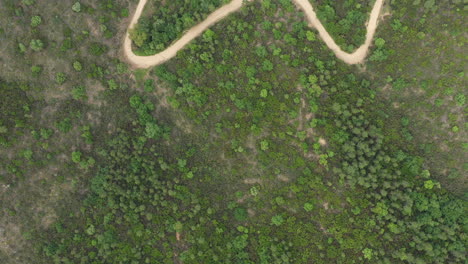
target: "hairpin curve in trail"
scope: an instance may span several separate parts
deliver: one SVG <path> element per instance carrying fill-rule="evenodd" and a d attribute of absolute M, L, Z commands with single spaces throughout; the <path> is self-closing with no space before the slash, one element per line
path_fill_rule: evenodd
<path fill-rule="evenodd" d="M 209 15 L 205 20 L 191 28 L 179 39 L 164 50 L 156 54 L 149 56 L 139 56 L 134 54 L 132 50 L 132 42 L 130 38 L 129 30 L 134 27 L 137 23 L 148 0 L 140 0 L 136 10 L 128 27 L 124 42 L 124 53 L 129 62 L 138 68 L 147 68 L 161 64 L 176 56 L 177 52 L 185 47 L 189 43 L 213 25 L 225 17 L 241 8 L 244 0 L 233 0 L 229 3 L 219 8 Z M 357 49 L 351 53 L 344 52 L 335 42 L 319 20 L 309 0 L 292 0 L 296 5 L 302 9 L 305 14 L 310 26 L 315 28 L 329 49 L 331 49 L 338 58 L 348 64 L 355 64 L 362 63 L 365 58 L 377 27 L 379 15 L 383 5 L 384 0 L 376 0 L 367 23 L 367 30 L 365 42 Z"/>

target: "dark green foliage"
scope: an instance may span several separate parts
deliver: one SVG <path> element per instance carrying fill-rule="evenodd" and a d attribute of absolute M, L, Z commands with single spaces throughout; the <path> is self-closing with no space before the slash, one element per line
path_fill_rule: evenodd
<path fill-rule="evenodd" d="M 365 22 L 368 21 L 370 15 L 370 11 L 373 5 L 374 1 L 360 0 L 335 1 L 331 0 L 319 1 L 309 0 L 317 11 L 317 15 L 320 20 L 329 33 L 334 39 L 336 43 L 349 53 L 364 43 L 366 32 L 366 27 Z"/>
<path fill-rule="evenodd" d="M 389 1 L 391 15 L 380 20 L 376 38 L 365 67 L 345 65 L 329 51 L 290 0 L 250 1 L 239 11 L 207 30 L 164 65 L 145 70 L 132 70 L 118 53 L 124 26 L 122 18 L 133 12 L 132 5 L 120 0 L 80 1 L 78 14 L 75 2 L 37 1 L 33 7 L 17 1 L 6 0 L 0 7 L 2 64 L 0 74 L 9 80 L 18 78 L 18 84 L 2 87 L 0 137 L 8 136 L 0 154 L 0 198 L 4 210 L 0 225 L 8 227 L 1 234 L 8 242 L 7 255 L 0 251 L 0 257 L 6 263 L 246 263 L 341 264 L 374 263 L 464 263 L 466 252 L 466 202 L 447 193 L 436 176 L 463 183 L 466 167 L 449 160 L 439 168 L 447 171 L 448 176 L 438 175 L 427 159 L 460 155 L 451 139 L 465 136 L 462 56 L 454 59 L 453 50 L 461 48 L 463 31 L 457 15 L 463 8 L 459 1 L 437 3 Z M 372 1 L 312 1 L 324 10 L 325 24 L 340 45 L 357 45 Z M 160 17 L 177 23 L 187 18 L 201 21 L 211 8 L 196 13 L 203 5 L 188 7 L 194 1 L 156 1 L 157 16 L 146 19 L 152 23 Z M 447 120 L 448 134 L 438 135 L 440 139 L 416 143 L 423 134 L 432 134 L 432 122 L 438 119 Z M 423 119 L 415 109 L 415 90 L 431 99 L 423 102 L 434 108 Z M 179 38 L 187 24 L 162 28 L 157 23 L 148 27 L 163 30 L 161 36 Z M 31 39 L 41 39 L 49 50 L 34 54 L 26 48 Z M 31 17 L 38 15 L 48 25 L 31 28 Z M 64 72 L 66 82 L 55 83 L 56 72 Z M 441 15 L 423 16 L 438 6 Z M 445 143 L 450 151 L 439 151 L 438 140 Z M 151 37 L 141 35 L 142 46 L 152 41 Z M 435 60 L 421 61 L 423 51 Z M 408 101 L 397 105 L 398 97 L 407 97 Z M 44 102 L 33 103 L 32 98 L 45 98 Z M 165 34 L 166 28 L 177 34 Z M 440 71 L 442 78 L 433 77 Z"/>
<path fill-rule="evenodd" d="M 155 87 L 154 81 L 153 79 L 149 79 L 145 81 L 144 86 L 144 90 L 149 93 L 154 91 Z"/>
<path fill-rule="evenodd" d="M 71 38 L 72 37 L 68 37 L 66 38 L 65 38 L 60 48 L 61 51 L 64 52 L 73 48 L 73 42 Z"/>
<path fill-rule="evenodd" d="M 72 128 L 73 127 L 70 118 L 66 118 L 60 121 L 55 124 L 57 128 L 60 132 L 65 133 L 69 132 Z"/>
<path fill-rule="evenodd" d="M 150 4 L 157 6 L 154 14 L 151 14 L 151 17 L 142 17 L 134 30 L 129 33 L 135 45 L 139 47 L 138 53 L 149 55 L 154 54 L 164 49 L 172 42 L 181 37 L 183 32 L 201 21 L 216 8 L 227 2 L 222 0 L 199 0 L 185 1 L 181 0 L 163 1 L 158 0 Z"/>
<path fill-rule="evenodd" d="M 149 101 L 142 101 L 145 100 L 137 95 L 135 95 L 130 98 L 130 106 L 135 109 L 138 115 L 140 125 L 145 126 L 145 136 L 148 138 L 158 139 L 164 136 L 167 138 L 169 134 L 169 131 L 167 127 L 162 127 L 157 124 L 155 120 L 151 114 L 151 111 L 154 110 L 154 105 Z"/>
<path fill-rule="evenodd" d="M 90 157 L 84 157 L 84 155 L 79 151 L 73 151 L 71 154 L 71 160 L 75 163 L 79 164 L 80 168 L 85 169 L 87 169 L 94 166 L 95 162 L 94 158 Z"/>
<path fill-rule="evenodd" d="M 86 89 L 83 85 L 79 85 L 72 88 L 72 95 L 75 100 L 79 100 L 86 99 L 87 97 L 86 93 Z"/>
<path fill-rule="evenodd" d="M 234 218 L 238 221 L 245 221 L 247 218 L 248 217 L 247 212 L 245 208 L 238 207 L 234 209 Z"/>
<path fill-rule="evenodd" d="M 464 205 L 458 200 L 443 191 L 434 189 L 435 183 L 431 180 L 419 181 L 414 178 L 423 175 L 429 177 L 428 172 L 421 170 L 421 158 L 410 156 L 400 151 L 395 155 L 390 154 L 390 150 L 384 143 L 383 133 L 371 122 L 366 119 L 366 112 L 362 109 L 363 101 L 359 99 L 356 106 L 334 103 L 332 107 L 335 124 L 338 129 L 335 138 L 340 153 L 341 163 L 339 167 L 334 168 L 334 172 L 353 189 L 357 187 L 366 189 L 366 197 L 375 205 L 371 210 L 374 214 L 372 219 L 377 224 L 376 228 L 382 230 L 383 238 L 389 242 L 386 251 L 378 256 L 374 254 L 374 258 L 380 259 L 391 258 L 395 261 L 401 261 L 405 260 L 409 263 L 459 263 L 465 259 L 466 245 L 459 243 L 464 239 L 463 228 L 467 223 L 467 218 L 463 217 Z M 401 243 L 409 243 L 411 248 L 401 249 Z M 365 252 L 366 258 L 370 258 L 372 254 Z M 442 213 L 447 210 L 454 210 L 449 214 Z"/>
<path fill-rule="evenodd" d="M 33 101 L 26 94 L 17 84 L 7 83 L 0 79 L 0 94 L 2 95 L 0 98 L 0 145 L 5 146 L 11 144 L 21 133 L 22 128 L 26 126 L 27 122 L 31 117 L 30 114 Z"/>
<path fill-rule="evenodd" d="M 91 191 L 85 203 L 86 207 L 83 219 L 87 219 L 86 225 L 76 227 L 79 231 L 73 240 L 65 240 L 60 244 L 53 247 L 49 244 L 44 248 L 46 255 L 53 256 L 55 263 L 59 263 L 60 256 L 65 256 L 72 261 L 87 260 L 102 261 L 116 264 L 120 261 L 142 263 L 148 258 L 157 263 L 165 260 L 165 256 L 161 252 L 176 250 L 166 242 L 175 231 L 184 232 L 185 228 L 179 222 L 175 223 L 175 219 L 186 220 L 196 215 L 200 207 L 197 203 L 197 198 L 188 192 L 186 187 L 179 185 L 177 175 L 168 175 L 174 173 L 172 165 L 168 170 L 153 160 L 157 159 L 163 164 L 163 159 L 156 150 L 156 145 L 149 144 L 141 136 L 144 131 L 140 128 L 134 129 L 135 136 L 131 136 L 122 130 L 107 144 L 106 151 L 102 152 L 103 158 L 107 161 L 107 166 L 100 169 L 91 181 Z M 80 152 L 72 152 L 73 161 L 79 163 L 82 159 Z M 130 250 L 140 254 L 129 254 Z"/>
<path fill-rule="evenodd" d="M 88 49 L 91 54 L 96 56 L 100 56 L 108 51 L 108 47 L 105 45 L 100 43 L 94 42 L 95 43 L 91 43 Z"/>
<path fill-rule="evenodd" d="M 43 68 L 42 67 L 38 65 L 35 65 L 31 67 L 31 71 L 33 75 L 33 76 L 37 77 L 38 76 L 42 73 Z"/>

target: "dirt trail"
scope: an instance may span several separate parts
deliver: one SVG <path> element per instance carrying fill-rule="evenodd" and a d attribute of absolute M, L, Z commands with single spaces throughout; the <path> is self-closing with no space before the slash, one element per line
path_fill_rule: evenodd
<path fill-rule="evenodd" d="M 190 29 L 178 40 L 161 52 L 151 56 L 139 56 L 134 54 L 132 50 L 132 43 L 127 29 L 127 31 L 124 42 L 124 52 L 129 62 L 138 68 L 148 68 L 152 66 L 158 65 L 176 56 L 177 52 L 183 48 L 189 43 L 218 21 L 232 13 L 238 10 L 242 7 L 243 0 L 234 0 L 227 4 L 221 7 L 208 16 L 205 20 Z M 377 27 L 378 19 L 384 0 L 376 0 L 370 15 L 370 18 L 367 24 L 367 30 L 365 43 L 352 53 L 346 53 L 338 46 L 317 17 L 315 12 L 309 0 L 292 0 L 295 4 L 303 10 L 311 26 L 317 29 L 319 35 L 329 48 L 334 52 L 337 57 L 346 63 L 351 64 L 355 64 L 362 63 L 365 58 Z M 133 28 L 141 15 L 147 0 L 140 0 L 134 15 L 128 28 L 129 29 Z"/>
<path fill-rule="evenodd" d="M 227 4 L 221 7 L 208 16 L 204 21 L 188 30 L 180 39 L 161 52 L 151 56 L 138 56 L 134 54 L 131 48 L 131 41 L 128 29 L 127 31 L 124 43 L 124 51 L 127 58 L 132 64 L 139 68 L 146 68 L 163 63 L 168 60 L 176 56 L 177 52 L 197 37 L 204 31 L 223 18 L 241 8 L 243 0 L 234 0 Z M 140 0 L 135 13 L 128 28 L 131 29 L 137 22 L 142 13 L 143 9 L 146 4 L 147 0 Z"/>
<path fill-rule="evenodd" d="M 378 19 L 384 0 L 376 0 L 376 1 L 370 15 L 370 19 L 367 23 L 367 30 L 365 43 L 352 53 L 346 53 L 338 46 L 317 17 L 315 12 L 312 6 L 308 0 L 293 0 L 298 6 L 302 8 L 312 26 L 316 28 L 319 34 L 322 39 L 326 44 L 335 54 L 338 58 L 349 64 L 357 64 L 363 62 L 367 54 L 370 45 L 377 27 Z"/>

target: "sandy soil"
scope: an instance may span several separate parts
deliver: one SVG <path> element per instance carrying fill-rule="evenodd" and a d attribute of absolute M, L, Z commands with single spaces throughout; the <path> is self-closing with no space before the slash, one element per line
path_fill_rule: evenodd
<path fill-rule="evenodd" d="M 188 30 L 182 37 L 163 51 L 151 56 L 138 56 L 133 53 L 132 48 L 132 44 L 128 29 L 124 40 L 124 52 L 129 62 L 138 68 L 148 68 L 162 63 L 176 56 L 177 52 L 183 48 L 189 43 L 218 21 L 232 13 L 238 10 L 242 7 L 243 0 L 234 0 L 227 4 L 221 7 L 208 16 L 204 21 Z M 367 30 L 365 43 L 352 53 L 346 53 L 338 46 L 317 17 L 315 12 L 309 0 L 292 0 L 295 4 L 303 10 L 311 26 L 317 29 L 319 35 L 326 44 L 335 54 L 341 60 L 348 64 L 355 64 L 362 63 L 365 58 L 377 27 L 378 19 L 384 0 L 376 0 L 370 15 L 370 19 L 367 23 Z M 129 29 L 133 28 L 137 23 L 148 0 L 140 0 L 139 3 L 128 28 Z"/>

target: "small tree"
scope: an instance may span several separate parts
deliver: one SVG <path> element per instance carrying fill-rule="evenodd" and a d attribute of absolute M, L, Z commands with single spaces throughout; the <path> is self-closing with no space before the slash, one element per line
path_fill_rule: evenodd
<path fill-rule="evenodd" d="M 177 221 L 178 222 L 174 223 L 173 227 L 175 231 L 180 233 L 181 231 L 182 233 L 183 225 L 181 222 Z"/>
<path fill-rule="evenodd" d="M 79 163 L 81 160 L 81 156 L 82 156 L 81 152 L 77 151 L 73 151 L 71 157 L 73 162 L 75 163 Z"/>
<path fill-rule="evenodd" d="M 155 87 L 154 86 L 154 80 L 152 79 L 147 79 L 144 84 L 144 90 L 147 92 L 153 92 Z"/>
<path fill-rule="evenodd" d="M 33 16 L 31 19 L 31 25 L 32 27 L 36 27 L 40 25 L 42 21 L 41 17 L 39 16 Z"/>
<path fill-rule="evenodd" d="M 244 208 L 238 207 L 234 209 L 234 218 L 238 221 L 243 221 L 247 220 L 248 214 L 246 209 Z"/>
<path fill-rule="evenodd" d="M 260 142 L 261 146 L 261 150 L 265 151 L 269 149 L 269 144 L 267 140 L 263 140 Z"/>
<path fill-rule="evenodd" d="M 130 33 L 130 37 L 135 44 L 136 45 L 139 47 L 141 47 L 145 42 L 148 38 L 148 34 L 137 27 L 135 28 L 130 30 L 129 33 Z"/>
<path fill-rule="evenodd" d="M 60 85 L 64 83 L 66 81 L 66 77 L 65 73 L 61 72 L 60 72 L 56 74 L 55 79 L 56 83 Z"/>
<path fill-rule="evenodd" d="M 373 253 L 372 249 L 366 248 L 362 251 L 362 252 L 364 256 L 364 258 L 370 260 L 372 258 L 373 254 Z"/>
<path fill-rule="evenodd" d="M 384 46 L 385 42 L 385 40 L 381 38 L 377 38 L 375 41 L 375 43 L 376 47 L 380 49 L 381 48 Z"/>
<path fill-rule="evenodd" d="M 280 215 L 276 215 L 271 218 L 271 223 L 276 226 L 280 226 L 284 221 L 283 217 Z"/>
<path fill-rule="evenodd" d="M 305 203 L 303 207 L 306 212 L 309 212 L 313 210 L 314 209 L 314 205 L 310 203 Z"/>
<path fill-rule="evenodd" d="M 31 40 L 30 44 L 30 48 L 34 51 L 40 51 L 42 50 L 44 46 L 43 42 L 39 39 L 35 39 Z"/>
<path fill-rule="evenodd" d="M 254 186 L 250 188 L 250 194 L 255 197 L 256 196 L 259 194 L 259 191 L 257 187 Z"/>
<path fill-rule="evenodd" d="M 58 122 L 57 121 L 55 125 L 60 132 L 65 133 L 69 132 L 73 127 L 70 118 L 66 118 L 62 120 Z"/>
<path fill-rule="evenodd" d="M 160 127 L 156 124 L 152 122 L 148 122 L 146 123 L 145 132 L 145 136 L 148 138 L 158 138 L 161 134 L 162 132 Z"/>
<path fill-rule="evenodd" d="M 27 51 L 27 47 L 22 43 L 20 43 L 19 42 L 18 47 L 20 53 L 25 53 Z"/>
<path fill-rule="evenodd" d="M 38 76 L 42 71 L 42 67 L 38 65 L 34 65 L 31 67 L 31 71 L 33 75 L 34 76 Z"/>
<path fill-rule="evenodd" d="M 72 7 L 72 9 L 74 12 L 78 12 L 77 13 L 81 11 L 81 6 L 80 2 L 75 2 Z"/>
<path fill-rule="evenodd" d="M 460 106 L 460 107 L 464 105 L 466 101 L 466 98 L 464 94 L 460 93 L 459 95 L 458 93 L 455 97 L 455 100 L 458 106 Z"/>
<path fill-rule="evenodd" d="M 267 60 L 265 60 L 262 65 L 262 69 L 265 71 L 269 71 L 273 70 L 273 63 L 271 61 Z"/>
<path fill-rule="evenodd" d="M 306 35 L 307 40 L 311 41 L 315 41 L 316 39 L 315 35 L 312 31 L 308 31 L 307 30 Z"/>
<path fill-rule="evenodd" d="M 77 71 L 81 71 L 82 69 L 82 65 L 79 61 L 75 61 L 73 64 L 73 68 Z"/>
<path fill-rule="evenodd" d="M 424 182 L 424 187 L 427 189 L 432 189 L 434 186 L 435 185 L 433 181 L 432 180 L 428 180 Z"/>
<path fill-rule="evenodd" d="M 114 79 L 111 79 L 107 81 L 108 86 L 110 90 L 116 90 L 118 88 L 118 84 L 117 83 Z"/>
<path fill-rule="evenodd" d="M 86 90 L 84 86 L 82 85 L 78 85 L 80 86 L 75 86 L 72 90 L 72 95 L 75 100 L 87 99 L 86 98 Z"/>
<path fill-rule="evenodd" d="M 95 162 L 94 158 L 90 157 L 87 160 L 85 159 L 82 160 L 79 164 L 81 168 L 86 169 L 90 167 L 93 167 L 95 163 Z"/>

